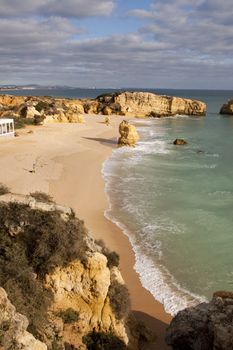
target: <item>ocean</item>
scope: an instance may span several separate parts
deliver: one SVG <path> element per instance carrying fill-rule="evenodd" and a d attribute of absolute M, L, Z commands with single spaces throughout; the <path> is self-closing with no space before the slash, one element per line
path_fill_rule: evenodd
<path fill-rule="evenodd" d="M 175 90 L 153 90 L 157 93 L 197 99 L 207 103 L 207 117 L 192 117 L 180 116 L 158 119 L 141 120 L 137 119 L 131 120 L 136 126 L 141 138 L 136 148 L 122 148 L 115 150 L 110 158 L 104 163 L 102 172 L 106 183 L 106 191 L 109 201 L 109 209 L 104 214 L 119 226 L 130 239 L 136 258 L 135 268 L 139 275 L 143 286 L 151 292 L 155 298 L 164 304 L 166 310 L 173 315 L 183 308 L 210 299 L 215 290 L 233 290 L 233 163 L 232 159 L 233 139 L 233 116 L 222 116 L 218 114 L 221 105 L 233 96 L 233 91 Z M 65 90 L 23 91 L 23 94 L 84 98 L 96 96 L 110 90 L 82 89 Z M 177 138 L 184 138 L 189 143 L 185 146 L 174 146 L 173 141 Z M 11 93 L 22 94 L 19 90 Z"/>

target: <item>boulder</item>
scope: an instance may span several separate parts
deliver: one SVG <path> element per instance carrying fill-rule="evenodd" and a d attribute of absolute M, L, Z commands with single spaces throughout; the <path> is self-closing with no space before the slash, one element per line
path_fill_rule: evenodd
<path fill-rule="evenodd" d="M 72 112 L 68 114 L 67 117 L 69 123 L 85 123 L 85 119 L 84 119 L 83 115 L 75 113 L 72 113 Z"/>
<path fill-rule="evenodd" d="M 33 106 L 27 106 L 26 114 L 26 118 L 32 119 L 33 118 L 36 116 L 41 116 L 40 112 L 36 110 L 37 109 Z"/>
<path fill-rule="evenodd" d="M 84 110 L 85 113 L 88 114 L 98 114 L 99 112 L 99 105 L 98 101 L 92 100 L 88 100 L 90 101 L 86 101 L 83 106 Z"/>
<path fill-rule="evenodd" d="M 102 111 L 102 114 L 105 115 L 109 115 L 113 114 L 113 113 L 112 109 L 108 106 L 105 106 Z"/>
<path fill-rule="evenodd" d="M 192 350 L 228 350 L 233 349 L 233 293 L 229 292 L 217 292 L 210 303 L 203 303 L 195 307 L 188 308 L 178 313 L 172 321 L 167 331 L 166 338 L 166 342 L 175 350 L 183 350 L 187 349 Z"/>
<path fill-rule="evenodd" d="M 187 143 L 188 142 L 183 139 L 177 139 L 172 143 L 175 145 L 186 145 Z"/>
<path fill-rule="evenodd" d="M 135 126 L 131 124 L 124 120 L 120 123 L 119 128 L 120 137 L 118 140 L 118 145 L 121 146 L 132 146 L 134 147 L 136 143 L 139 139 L 139 135 L 138 134 Z"/>
<path fill-rule="evenodd" d="M 233 115 L 233 99 L 231 100 L 230 100 L 222 106 L 220 110 L 220 114 Z"/>

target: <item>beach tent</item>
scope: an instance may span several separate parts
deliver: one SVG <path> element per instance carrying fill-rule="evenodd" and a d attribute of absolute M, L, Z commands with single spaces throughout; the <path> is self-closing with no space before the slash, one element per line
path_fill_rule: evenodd
<path fill-rule="evenodd" d="M 10 136 L 8 135 L 14 136 L 14 120 L 9 118 L 0 118 L 0 137 L 5 136 Z"/>

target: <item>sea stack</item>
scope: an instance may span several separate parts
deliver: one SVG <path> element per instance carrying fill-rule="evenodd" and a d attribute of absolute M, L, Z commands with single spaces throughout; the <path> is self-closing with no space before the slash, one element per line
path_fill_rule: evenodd
<path fill-rule="evenodd" d="M 228 100 L 227 103 L 223 104 L 223 106 L 221 108 L 219 113 L 221 114 L 232 115 L 233 115 L 233 98 L 232 100 Z"/>
<path fill-rule="evenodd" d="M 187 141 L 183 139 L 177 139 L 172 143 L 175 145 L 186 145 L 187 143 Z"/>
<path fill-rule="evenodd" d="M 118 140 L 118 145 L 121 146 L 130 146 L 134 147 L 139 139 L 139 135 L 134 125 L 132 125 L 125 120 L 124 120 L 120 123 L 119 128 L 120 137 Z"/>

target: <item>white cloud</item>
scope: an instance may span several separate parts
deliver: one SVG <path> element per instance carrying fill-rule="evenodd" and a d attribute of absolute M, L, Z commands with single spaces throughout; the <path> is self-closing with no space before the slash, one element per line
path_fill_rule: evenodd
<path fill-rule="evenodd" d="M 15 0 L 0 0 L 0 17 L 8 16 L 23 17 L 29 15 L 37 15 L 50 16 L 75 17 L 80 18 L 84 17 L 101 16 L 107 16 L 111 14 L 115 6 L 114 0 L 21 0 L 23 1 Z"/>
<path fill-rule="evenodd" d="M 82 28 L 77 28 L 71 16 L 79 17 L 110 14 L 113 8 L 113 1 L 103 0 L 70 1 L 59 0 L 25 0 L 20 2 L 15 0 L 0 1 L 1 6 L 0 32 L 0 75 L 3 83 L 25 83 L 64 84 L 78 86 L 123 86 L 174 87 L 230 88 L 232 83 L 231 74 L 233 67 L 233 25 L 229 18 L 232 12 L 230 5 L 231 1 L 225 0 L 223 4 L 216 0 L 178 0 L 170 1 L 166 0 L 153 2 L 149 10 L 141 9 L 134 9 L 129 15 L 140 19 L 140 30 L 130 34 L 118 35 L 117 30 L 115 35 L 97 38 L 91 32 L 91 39 L 81 39 Z M 121 17 L 122 22 L 128 18 Z"/>

